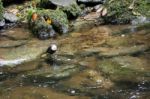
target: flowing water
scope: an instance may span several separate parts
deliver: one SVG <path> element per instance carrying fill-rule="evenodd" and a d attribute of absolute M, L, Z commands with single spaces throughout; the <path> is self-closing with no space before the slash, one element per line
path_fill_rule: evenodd
<path fill-rule="evenodd" d="M 149 43 L 150 39 L 150 28 L 130 29 L 132 27 L 127 25 L 121 26 L 103 26 L 95 27 L 89 30 L 85 30 L 81 32 L 75 32 L 68 34 L 70 35 L 61 36 L 55 39 L 48 40 L 42 41 L 38 40 L 31 36 L 29 32 L 23 27 L 14 28 L 7 31 L 3 32 L 0 38 L 0 77 L 0 99 L 150 99 L 150 49 L 149 51 L 150 45 Z M 54 55 L 50 55 L 42 54 L 48 47 L 49 43 L 56 43 L 58 46 L 58 51 Z M 3 66 L 2 61 L 5 61 L 5 65 L 11 60 L 19 59 L 17 58 L 26 60 L 26 62 L 22 61 L 19 65 L 14 66 L 19 63 L 13 64 L 9 64 L 7 66 Z M 35 61 L 30 61 L 33 59 Z"/>

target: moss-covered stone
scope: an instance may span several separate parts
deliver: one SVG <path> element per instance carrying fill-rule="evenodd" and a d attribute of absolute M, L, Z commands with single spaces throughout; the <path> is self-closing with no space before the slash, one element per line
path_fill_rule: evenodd
<path fill-rule="evenodd" d="M 104 18 L 107 24 L 108 23 L 129 23 L 130 21 L 133 17 L 132 11 L 129 9 L 128 8 L 128 7 L 130 3 L 126 1 L 120 0 L 113 0 L 112 2 L 108 2 L 111 0 L 108 0 L 107 4 L 106 2 L 106 6 L 108 10 L 108 15 Z"/>
<path fill-rule="evenodd" d="M 77 17 L 81 12 L 81 8 L 75 3 L 69 6 L 63 7 L 61 7 L 63 11 L 67 14 L 68 18 Z"/>
<path fill-rule="evenodd" d="M 70 1 L 64 0 L 41 0 L 39 4 L 37 5 L 41 8 L 45 8 L 54 9 L 58 8 L 58 7 L 62 10 L 67 14 L 68 18 L 72 18 L 73 16 L 73 18 L 78 16 L 81 12 L 81 9 L 75 1 L 76 0 L 68 0 Z"/>
<path fill-rule="evenodd" d="M 136 0 L 135 4 L 135 8 L 133 9 L 136 13 L 137 12 L 143 16 L 150 17 L 150 4 L 149 0 Z"/>
<path fill-rule="evenodd" d="M 32 12 L 32 14 L 29 14 L 29 19 L 28 17 L 29 21 L 30 27 L 33 33 L 38 36 L 39 35 L 41 35 L 39 34 L 43 32 L 41 31 L 45 31 L 46 33 L 51 32 L 52 28 L 53 29 L 59 33 L 67 33 L 69 28 L 68 23 L 67 16 L 62 10 L 58 9 L 54 10 L 39 10 Z M 35 13 L 37 16 L 36 20 L 33 20 L 33 13 Z M 50 27 L 51 26 L 53 27 Z"/>
<path fill-rule="evenodd" d="M 0 20 L 4 19 L 3 18 L 3 5 L 1 1 L 1 0 L 0 1 Z"/>
<path fill-rule="evenodd" d="M 132 0 L 108 0 L 105 4 L 105 5 L 107 8 L 108 9 L 108 13 L 106 17 L 104 18 L 107 23 L 119 24 L 130 23 L 131 20 L 137 16 L 141 15 L 142 16 L 150 17 L 150 4 L 145 0 L 136 0 L 135 2 Z"/>

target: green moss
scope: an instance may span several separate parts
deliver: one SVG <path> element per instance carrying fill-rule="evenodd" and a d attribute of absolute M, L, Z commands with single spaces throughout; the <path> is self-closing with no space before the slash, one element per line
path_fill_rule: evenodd
<path fill-rule="evenodd" d="M 148 17 L 150 17 L 150 4 L 145 0 L 136 0 L 134 4 L 132 9 L 128 8 L 131 6 L 133 0 L 109 0 L 105 3 L 105 7 L 106 6 L 108 10 L 108 15 L 103 19 L 108 23 L 117 23 L 121 24 L 124 23 L 130 23 L 131 20 L 137 16 L 140 15 Z"/>
<path fill-rule="evenodd" d="M 68 18 L 75 17 L 76 17 L 81 13 L 81 9 L 76 3 L 74 4 L 73 4 L 69 6 L 65 7 L 61 7 L 62 10 L 67 14 Z"/>
<path fill-rule="evenodd" d="M 55 31 L 62 32 L 62 30 L 60 28 L 63 26 L 67 28 L 69 27 L 68 24 L 69 23 L 67 17 L 67 16 L 62 10 L 58 9 L 54 10 L 39 10 L 37 13 L 40 15 L 45 16 L 51 19 L 52 21 L 52 23 L 53 27 L 57 30 Z"/>
<path fill-rule="evenodd" d="M 69 28 L 68 23 L 67 15 L 62 11 L 59 9 L 55 9 L 57 10 L 41 10 L 31 11 L 29 14 L 29 19 L 28 17 L 29 24 L 33 33 L 36 34 L 37 32 L 38 31 L 42 29 L 48 29 L 46 28 L 50 26 L 48 25 L 52 25 L 56 32 L 57 30 L 59 33 L 63 33 L 67 31 L 62 30 L 65 28 L 67 29 Z M 32 17 L 32 14 L 33 12 L 37 14 L 38 16 L 38 17 L 34 22 L 31 17 Z M 51 24 L 47 23 L 45 19 L 45 18 L 48 19 L 49 19 L 53 22 Z"/>
<path fill-rule="evenodd" d="M 138 0 L 135 2 L 135 6 L 134 11 L 135 11 L 139 13 L 143 16 L 150 17 L 150 4 L 148 0 Z"/>
<path fill-rule="evenodd" d="M 126 1 L 128 0 L 113 0 L 112 2 L 108 2 L 107 1 L 106 6 L 108 10 L 108 14 L 106 18 L 105 16 L 105 21 L 109 23 L 129 23 L 130 21 L 133 17 L 132 11 L 129 9 L 128 8 L 128 7 L 130 3 L 128 2 Z"/>
<path fill-rule="evenodd" d="M 4 8 L 3 7 L 3 2 L 2 4 L 1 0 L 0 1 L 0 20 L 4 19 L 3 18 L 3 12 Z"/>

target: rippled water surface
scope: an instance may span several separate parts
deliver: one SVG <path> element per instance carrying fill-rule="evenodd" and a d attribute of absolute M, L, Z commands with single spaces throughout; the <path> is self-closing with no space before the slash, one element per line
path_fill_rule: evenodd
<path fill-rule="evenodd" d="M 49 40 L 41 41 L 31 37 L 30 33 L 26 30 L 22 29 L 22 27 L 16 28 L 3 32 L 3 36 L 0 37 L 0 58 L 1 62 L 5 60 L 14 60 L 19 57 L 21 59 L 26 59 L 39 58 L 33 61 L 21 62 L 22 64 L 16 66 L 10 67 L 5 67 L 1 65 L 0 70 L 0 99 L 150 99 L 150 49 L 149 51 L 150 45 L 150 37 L 149 28 L 133 29 L 128 29 L 132 26 L 101 26 L 80 32 L 74 32 L 67 35 L 58 37 L 54 41 L 53 39 Z M 35 55 L 46 49 L 47 45 L 51 43 L 56 43 L 58 46 L 58 51 L 53 55 L 45 58 L 45 54 L 41 55 L 41 54 Z"/>

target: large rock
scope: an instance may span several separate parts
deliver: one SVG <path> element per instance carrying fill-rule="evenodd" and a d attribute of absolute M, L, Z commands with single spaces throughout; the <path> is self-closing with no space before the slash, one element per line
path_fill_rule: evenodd
<path fill-rule="evenodd" d="M 77 2 L 75 1 L 77 0 L 41 0 L 41 5 L 47 5 L 51 6 L 49 5 L 62 6 L 69 6 Z"/>
<path fill-rule="evenodd" d="M 55 31 L 56 31 L 61 34 L 67 33 L 69 31 L 69 27 L 68 20 L 66 15 L 62 10 L 58 9 L 54 10 L 38 10 L 38 11 L 32 14 L 31 14 L 29 21 L 30 28 L 35 36 L 39 36 L 38 37 L 43 39 L 47 39 L 51 37 L 54 37 L 55 33 Z M 38 15 L 37 19 L 33 20 L 33 14 L 34 14 L 36 13 L 37 17 Z"/>
<path fill-rule="evenodd" d="M 6 39 L 13 40 L 26 40 L 31 38 L 31 34 L 26 25 L 24 24 L 21 25 L 21 26 L 13 28 L 8 30 L 4 30 L 4 32 L 1 32 L 1 40 L 5 39 L 6 41 Z"/>
<path fill-rule="evenodd" d="M 106 17 L 104 17 L 106 23 L 119 24 L 125 24 L 129 23 L 135 18 L 137 17 L 135 16 L 139 16 L 150 17 L 150 16 L 149 12 L 147 12 L 149 8 L 149 6 L 148 1 L 139 0 L 136 2 L 129 0 L 124 1 L 116 0 L 107 0 L 105 4 L 106 8 L 107 6 L 108 13 Z M 140 4 L 140 6 L 136 6 L 138 5 Z"/>
<path fill-rule="evenodd" d="M 114 85 L 113 82 L 112 83 L 109 79 L 103 78 L 105 77 L 101 75 L 98 71 L 90 69 L 89 69 L 82 71 L 75 75 L 71 78 L 64 81 L 59 82 L 58 85 L 59 85 L 58 89 L 61 90 L 65 91 L 68 90 L 68 92 L 72 95 L 74 95 L 78 93 L 86 93 L 90 94 L 94 95 L 92 94 L 97 94 L 105 92 L 110 89 L 112 89 L 110 88 Z M 71 92 L 74 91 L 74 93 Z"/>
<path fill-rule="evenodd" d="M 18 17 L 15 15 L 11 13 L 5 12 L 3 16 L 6 21 L 11 22 L 17 22 L 18 21 Z"/>
<path fill-rule="evenodd" d="M 0 66 L 8 66 L 13 67 L 17 65 L 22 63 L 31 61 L 36 59 L 40 57 L 39 56 L 43 53 L 46 52 L 46 51 L 49 46 L 50 42 L 46 41 L 48 42 L 39 41 L 37 40 L 33 40 L 31 41 L 30 41 L 26 44 L 22 46 L 14 48 L 6 49 L 0 49 Z"/>
<path fill-rule="evenodd" d="M 49 8 L 54 9 L 58 7 L 62 9 L 60 10 L 62 10 L 67 14 L 68 18 L 76 17 L 81 13 L 81 9 L 76 2 L 76 0 L 42 0 L 39 5 L 41 6 L 39 7 Z"/>
<path fill-rule="evenodd" d="M 71 76 L 79 71 L 80 67 L 79 65 L 72 64 L 68 63 L 70 64 L 62 64 L 64 63 L 60 64 L 55 63 L 49 66 L 49 64 L 45 65 L 42 66 L 44 67 L 37 70 L 30 71 L 26 73 L 25 74 L 24 80 L 27 82 L 47 82 L 60 80 Z"/>
<path fill-rule="evenodd" d="M 145 80 L 149 82 L 150 81 L 149 77 L 150 75 L 149 70 L 150 68 L 148 66 L 149 63 L 147 63 L 147 59 L 146 58 L 142 59 L 144 58 L 131 57 L 127 56 L 122 56 L 124 57 L 118 57 L 110 59 L 105 59 L 99 63 L 99 69 L 106 75 L 108 75 L 112 81 L 119 82 L 134 82 L 132 83 L 143 82 L 141 81 Z"/>

